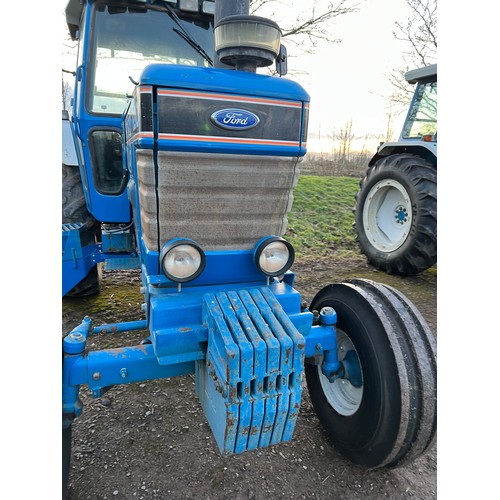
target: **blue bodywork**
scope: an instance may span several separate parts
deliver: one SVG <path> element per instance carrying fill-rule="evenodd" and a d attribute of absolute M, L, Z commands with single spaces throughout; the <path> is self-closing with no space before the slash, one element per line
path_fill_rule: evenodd
<path fill-rule="evenodd" d="M 175 289 L 149 287 L 151 296 L 148 320 L 110 325 L 94 326 L 88 317 L 64 339 L 65 361 L 63 367 L 63 411 L 68 425 L 83 411 L 78 395 L 80 385 L 88 385 L 94 397 L 99 397 L 111 386 L 195 373 L 197 393 L 221 452 L 226 455 L 291 440 L 300 405 L 302 376 L 305 361 L 320 363 L 324 356 L 337 363 L 334 324 L 313 326 L 313 314 L 300 306 L 300 294 L 287 282 L 293 282 L 293 273 L 288 273 L 282 282 L 275 280 L 270 285 L 254 284 L 189 287 L 179 292 Z M 149 330 L 151 343 L 86 353 L 87 340 L 94 334 L 113 334 L 134 330 Z"/>
<path fill-rule="evenodd" d="M 100 259 L 99 245 L 91 245 L 82 247 L 80 237 L 80 232 L 83 227 L 83 223 L 77 223 L 75 224 L 62 224 L 62 294 L 65 295 L 76 285 L 87 276 L 90 271 Z"/>
<path fill-rule="evenodd" d="M 83 248 L 79 244 L 79 225 L 63 228 L 63 295 L 96 263 L 121 259 L 135 259 L 142 271 L 146 321 L 95 326 L 88 317 L 63 340 L 63 425 L 68 426 L 83 410 L 78 396 L 80 386 L 87 385 L 97 398 L 112 386 L 192 373 L 196 373 L 196 391 L 222 454 L 236 453 L 291 440 L 300 405 L 302 380 L 305 360 L 320 365 L 324 359 L 324 373 L 332 380 L 340 367 L 336 352 L 335 326 L 336 316 L 321 317 L 313 327 L 313 314 L 303 306 L 300 294 L 293 286 L 294 274 L 289 272 L 280 279 L 267 277 L 256 267 L 253 249 L 206 250 L 206 268 L 196 279 L 181 286 L 169 280 L 161 271 L 158 249 L 148 248 L 141 225 L 137 151 L 151 150 L 154 159 L 162 151 L 176 151 L 301 158 L 305 154 L 309 96 L 299 85 L 289 80 L 222 69 L 153 64 L 144 70 L 123 117 L 107 117 L 101 125 L 120 130 L 123 138 L 124 166 L 128 176 L 128 187 L 118 196 L 104 196 L 94 189 L 89 169 L 91 159 L 85 146 L 78 148 L 80 167 L 86 186 L 87 203 L 93 215 L 100 221 L 133 223 L 135 230 L 134 240 L 128 231 L 104 233 L 102 243 Z M 237 136 L 233 131 L 205 132 L 209 124 L 195 133 L 172 133 L 162 128 L 160 108 L 163 99 L 221 100 L 233 103 L 231 112 L 244 107 L 275 105 L 294 116 L 284 137 Z M 110 334 L 143 329 L 148 340 L 140 345 L 93 352 L 87 351 L 87 342 L 93 334 Z M 85 138 L 95 124 L 95 118 L 87 112 L 81 98 L 76 101 L 75 130 L 80 139 Z M 84 63 L 77 70 L 78 86 L 85 85 L 86 71 Z M 190 236 L 178 233 L 179 239 Z"/>

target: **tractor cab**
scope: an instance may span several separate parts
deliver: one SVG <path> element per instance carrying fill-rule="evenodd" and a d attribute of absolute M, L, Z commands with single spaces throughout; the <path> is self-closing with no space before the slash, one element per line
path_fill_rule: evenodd
<path fill-rule="evenodd" d="M 435 147 L 437 143 L 437 65 L 432 65 L 407 72 L 405 76 L 409 84 L 416 84 L 415 92 L 405 121 L 401 135 L 400 140 L 405 140 L 422 141 L 428 143 L 432 143 Z"/>
<path fill-rule="evenodd" d="M 66 10 L 68 26 L 72 38 L 79 41 L 73 108 L 73 125 L 87 208 L 96 219 L 105 223 L 129 223 L 132 217 L 126 191 L 128 175 L 123 166 L 121 120 L 128 101 L 143 69 L 151 63 L 172 64 L 206 67 L 212 66 L 214 47 L 213 36 L 214 2 L 204 1 L 155 2 L 133 1 L 128 2 L 88 1 L 70 0 Z"/>

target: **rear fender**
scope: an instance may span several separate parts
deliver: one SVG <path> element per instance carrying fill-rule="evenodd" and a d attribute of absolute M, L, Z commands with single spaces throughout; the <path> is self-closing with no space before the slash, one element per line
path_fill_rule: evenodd
<path fill-rule="evenodd" d="M 420 141 L 417 143 L 408 141 L 410 142 L 403 142 L 385 143 L 380 146 L 377 152 L 369 162 L 369 167 L 373 166 L 379 159 L 396 154 L 412 154 L 424 158 L 437 168 L 437 144 L 434 142 L 426 142 Z"/>

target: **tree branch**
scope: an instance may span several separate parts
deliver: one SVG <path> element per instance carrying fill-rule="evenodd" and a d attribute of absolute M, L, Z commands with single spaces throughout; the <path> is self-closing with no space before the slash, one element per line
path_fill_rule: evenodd
<path fill-rule="evenodd" d="M 318 1 L 310 2 L 308 8 L 304 9 L 304 2 L 291 0 L 286 3 L 276 0 L 251 0 L 251 13 L 263 14 L 276 20 L 282 29 L 283 37 L 290 43 L 300 48 L 305 52 L 313 52 L 317 44 L 321 40 L 331 43 L 337 43 L 341 40 L 332 36 L 333 30 L 333 22 L 337 17 L 358 11 L 357 4 L 353 4 L 351 0 L 338 0 L 325 6 L 318 7 Z M 291 23 L 281 19 L 281 12 L 290 12 L 292 10 L 299 13 Z M 297 3 L 296 9 L 293 7 Z"/>

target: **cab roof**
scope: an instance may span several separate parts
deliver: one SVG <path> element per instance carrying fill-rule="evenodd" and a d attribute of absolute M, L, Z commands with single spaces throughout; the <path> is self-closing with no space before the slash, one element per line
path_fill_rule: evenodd
<path fill-rule="evenodd" d="M 81 14 L 86 0 L 69 0 L 65 10 L 66 20 L 72 39 L 76 39 L 76 33 L 79 28 Z"/>
<path fill-rule="evenodd" d="M 76 34 L 79 28 L 81 15 L 85 4 L 90 0 L 69 0 L 65 10 L 66 20 L 72 39 L 76 39 Z M 200 11 L 208 15 L 213 15 L 215 11 L 215 7 L 214 0 L 207 0 L 198 2 Z M 148 3 L 153 3 L 153 0 L 121 0 L 132 4 L 144 5 Z M 185 10 L 189 12 L 193 12 L 192 4 L 187 4 L 184 8 L 182 2 L 180 2 L 180 9 Z M 173 4 L 174 7 L 177 6 L 177 0 L 161 0 L 168 4 Z M 194 12 L 198 11 L 196 7 Z M 117 0 L 118 4 L 120 0 Z"/>
<path fill-rule="evenodd" d="M 409 84 L 414 84 L 419 81 L 424 80 L 428 80 L 437 79 L 437 64 L 433 64 L 427 66 L 409 71 L 405 74 L 405 78 Z"/>

